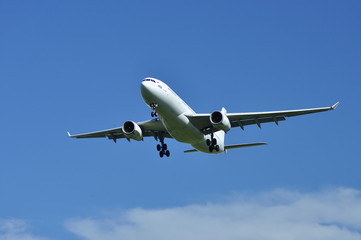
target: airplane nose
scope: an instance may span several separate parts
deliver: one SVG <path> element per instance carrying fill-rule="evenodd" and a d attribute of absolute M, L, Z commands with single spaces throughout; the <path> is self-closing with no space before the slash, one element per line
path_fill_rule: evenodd
<path fill-rule="evenodd" d="M 141 89 L 144 90 L 142 89 L 146 90 L 148 87 L 147 86 L 147 82 L 146 81 L 142 81 L 141 84 Z"/>
<path fill-rule="evenodd" d="M 150 91 L 150 87 L 151 87 L 149 82 L 145 81 L 142 81 L 141 84 L 141 93 L 144 98 L 145 96 L 149 95 Z"/>

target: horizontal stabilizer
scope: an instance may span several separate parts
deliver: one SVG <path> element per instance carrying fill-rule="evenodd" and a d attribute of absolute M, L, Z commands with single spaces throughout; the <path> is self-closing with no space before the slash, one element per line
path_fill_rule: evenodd
<path fill-rule="evenodd" d="M 262 143 L 252 143 L 240 144 L 230 145 L 226 145 L 224 146 L 225 150 L 232 149 L 247 147 L 257 146 L 262 145 L 266 145 L 269 143 L 265 143 L 261 142 Z M 185 153 L 189 153 L 198 152 L 198 150 L 194 149 L 190 149 L 192 150 L 187 150 L 183 152 Z"/>
<path fill-rule="evenodd" d="M 245 143 L 247 144 L 243 144 L 227 145 L 226 144 L 225 149 L 234 149 L 238 148 L 249 147 L 262 145 L 266 145 L 269 143 Z"/>
<path fill-rule="evenodd" d="M 199 152 L 199 151 L 195 149 L 192 149 L 184 151 L 184 153 L 188 153 Z"/>

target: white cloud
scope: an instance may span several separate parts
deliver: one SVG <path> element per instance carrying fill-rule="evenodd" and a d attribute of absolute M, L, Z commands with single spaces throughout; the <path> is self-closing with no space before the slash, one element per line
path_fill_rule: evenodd
<path fill-rule="evenodd" d="M 314 193 L 303 193 L 284 190 L 277 190 L 251 196 L 247 195 L 240 195 L 225 203 L 211 203 L 203 205 L 191 205 L 183 207 L 177 207 L 166 209 L 156 209 L 152 210 L 142 209 L 133 209 L 121 214 L 117 217 L 112 217 L 100 219 L 89 218 L 85 219 L 74 219 L 66 222 L 66 228 L 71 232 L 87 240 L 105 239 L 110 240 L 138 240 L 142 239 L 153 240 L 204 239 L 211 240 L 215 239 L 230 240 L 262 240 L 267 239 L 274 240 L 302 240 L 306 239 L 329 240 L 335 239 L 361 240 L 361 192 L 353 189 L 337 188 Z"/>
<path fill-rule="evenodd" d="M 25 221 L 18 219 L 7 219 L 5 220 L 0 220 L 0 240 L 44 240 L 47 238 L 44 238 L 32 235 L 29 231 L 29 226 Z"/>

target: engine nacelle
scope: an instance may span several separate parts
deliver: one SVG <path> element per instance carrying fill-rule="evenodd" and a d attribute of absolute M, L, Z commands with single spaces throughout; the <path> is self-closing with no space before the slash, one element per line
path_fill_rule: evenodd
<path fill-rule="evenodd" d="M 210 120 L 212 124 L 216 129 L 225 131 L 226 132 L 230 130 L 231 129 L 231 125 L 229 120 L 225 113 L 220 111 L 214 111 L 210 116 Z"/>
<path fill-rule="evenodd" d="M 135 140 L 139 141 L 143 139 L 143 136 L 141 128 L 140 129 L 139 125 L 132 121 L 126 121 L 123 125 L 122 127 L 123 131 L 127 138 L 131 138 Z"/>

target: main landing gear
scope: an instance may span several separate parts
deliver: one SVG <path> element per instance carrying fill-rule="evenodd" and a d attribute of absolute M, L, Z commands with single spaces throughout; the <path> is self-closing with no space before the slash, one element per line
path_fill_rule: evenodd
<path fill-rule="evenodd" d="M 150 106 L 153 111 L 151 113 L 151 117 L 156 117 L 157 115 L 157 113 L 155 109 L 158 107 L 158 104 L 154 103 L 151 103 Z"/>
<path fill-rule="evenodd" d="M 164 143 L 164 137 L 162 137 L 161 136 L 160 141 L 162 143 L 157 145 L 157 150 L 159 151 L 159 155 L 162 159 L 164 155 L 168 157 L 170 156 L 170 152 L 167 148 L 167 144 Z"/>
<path fill-rule="evenodd" d="M 218 144 L 217 146 L 217 139 L 214 138 L 214 135 L 212 131 L 211 135 L 211 139 L 207 139 L 206 142 L 207 146 L 209 146 L 209 151 L 212 152 L 214 151 L 212 150 L 216 150 L 218 152 L 220 149 Z"/>

